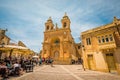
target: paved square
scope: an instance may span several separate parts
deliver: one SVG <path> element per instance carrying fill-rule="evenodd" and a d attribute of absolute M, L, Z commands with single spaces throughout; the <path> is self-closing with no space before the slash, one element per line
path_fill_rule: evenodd
<path fill-rule="evenodd" d="M 81 65 L 54 65 L 54 67 L 52 67 L 49 65 L 44 65 L 40 66 L 37 66 L 35 70 L 34 71 L 34 72 L 29 73 L 25 73 L 25 74 L 19 77 L 13 78 L 10 80 L 120 80 L 120 75 L 108 73 L 106 73 L 95 71 L 86 70 L 86 71 L 83 70 Z"/>

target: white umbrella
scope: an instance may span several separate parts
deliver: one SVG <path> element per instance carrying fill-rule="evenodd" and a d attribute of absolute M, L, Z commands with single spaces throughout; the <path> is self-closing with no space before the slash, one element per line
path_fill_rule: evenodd
<path fill-rule="evenodd" d="M 5 49 L 17 49 L 28 50 L 30 48 L 20 46 L 12 45 L 3 45 L 5 46 L 1 45 L 0 44 L 0 48 Z"/>
<path fill-rule="evenodd" d="M 36 55 L 34 56 L 32 57 L 34 58 L 38 58 L 40 57 Z"/>
<path fill-rule="evenodd" d="M 6 47 L 11 48 L 23 49 L 29 49 L 26 47 L 19 46 L 13 45 L 4 45 L 4 47 L 8 48 Z"/>

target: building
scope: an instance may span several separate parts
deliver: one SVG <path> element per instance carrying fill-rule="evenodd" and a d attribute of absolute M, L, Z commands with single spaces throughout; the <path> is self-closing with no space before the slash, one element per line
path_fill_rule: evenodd
<path fill-rule="evenodd" d="M 120 75 L 120 19 L 117 19 L 115 16 L 114 19 L 111 23 L 95 28 L 85 31 L 81 33 L 82 45 L 82 52 L 84 61 L 84 65 L 86 69 L 102 71 L 107 72 L 115 72 L 117 71 Z"/>
<path fill-rule="evenodd" d="M 9 37 L 5 35 L 6 30 L 4 30 L 0 29 L 0 45 L 5 44 L 9 44 L 10 38 Z"/>
<path fill-rule="evenodd" d="M 19 46 L 26 47 L 26 45 L 21 41 L 19 41 L 18 44 Z"/>
<path fill-rule="evenodd" d="M 4 30 L 0 29 L 0 46 L 1 44 L 0 49 L 0 59 L 1 59 L 3 51 L 1 49 L 4 45 L 8 45 L 10 41 L 10 38 L 9 37 L 5 35 L 6 30 Z"/>
<path fill-rule="evenodd" d="M 75 59 L 77 59 L 77 55 L 78 55 L 76 51 L 75 44 L 74 40 L 71 34 L 70 24 L 71 22 L 69 18 L 66 13 L 65 14 L 61 20 L 62 26 L 63 27 L 59 28 L 56 23 L 55 27 L 51 18 L 49 18 L 45 24 L 44 39 L 43 43 L 42 43 L 43 45 L 42 54 L 41 56 L 46 58 L 51 57 L 54 59 L 54 63 L 57 64 L 70 64 L 71 59 L 77 60 Z"/>
<path fill-rule="evenodd" d="M 11 40 L 5 33 L 6 30 L 4 30 L 0 29 L 0 59 L 4 59 L 6 57 L 10 57 L 14 58 L 15 57 L 19 58 L 22 57 L 26 58 L 31 57 L 34 55 L 34 51 L 33 51 L 26 47 L 26 45 L 21 41 L 20 41 L 17 43 L 11 43 L 10 40 Z"/>
<path fill-rule="evenodd" d="M 75 43 L 75 46 L 77 54 L 80 54 L 78 55 L 76 56 L 78 57 L 82 57 L 83 56 L 82 53 L 82 47 L 81 43 Z"/>

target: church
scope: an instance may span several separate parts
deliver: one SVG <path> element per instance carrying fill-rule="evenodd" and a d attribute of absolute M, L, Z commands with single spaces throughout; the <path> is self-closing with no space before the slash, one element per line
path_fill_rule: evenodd
<path fill-rule="evenodd" d="M 41 56 L 45 58 L 46 58 L 50 57 L 54 59 L 54 64 L 70 64 L 71 60 L 72 59 L 77 60 L 80 55 L 79 54 L 78 52 L 77 54 L 77 48 L 74 46 L 76 46 L 73 38 L 71 34 L 70 24 L 71 22 L 69 18 L 66 13 L 65 14 L 61 20 L 62 26 L 60 29 L 57 25 L 58 24 L 54 25 L 52 20 L 51 17 L 49 18 L 45 24 L 44 39 L 43 44 L 42 42 L 43 47 L 42 45 L 43 50 L 42 48 L 42 52 Z"/>

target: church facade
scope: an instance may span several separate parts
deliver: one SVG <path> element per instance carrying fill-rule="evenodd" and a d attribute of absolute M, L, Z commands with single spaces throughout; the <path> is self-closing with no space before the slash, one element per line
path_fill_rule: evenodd
<path fill-rule="evenodd" d="M 55 27 L 51 18 L 49 18 L 45 24 L 44 39 L 43 43 L 42 43 L 43 45 L 42 54 L 41 56 L 45 58 L 46 58 L 50 57 L 54 59 L 54 63 L 57 64 L 70 64 L 71 59 L 72 59 L 76 60 L 78 55 L 76 52 L 77 51 L 75 47 L 75 43 L 73 38 L 71 34 L 70 24 L 71 22 L 68 16 L 65 14 L 61 20 L 62 26 L 63 27 L 59 28 L 56 23 Z"/>

